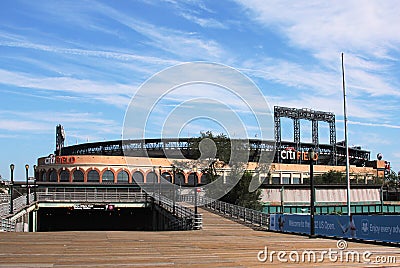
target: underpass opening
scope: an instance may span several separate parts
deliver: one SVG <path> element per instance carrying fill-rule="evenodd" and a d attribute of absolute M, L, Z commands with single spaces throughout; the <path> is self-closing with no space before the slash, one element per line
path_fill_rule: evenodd
<path fill-rule="evenodd" d="M 40 208 L 37 212 L 37 231 L 41 232 L 52 231 L 139 231 L 164 230 L 168 223 L 166 218 L 157 210 L 150 207 L 132 208 L 123 208 L 107 207 L 100 209 L 96 209 L 92 207 L 91 209 L 74 209 L 74 207 L 48 208 Z"/>

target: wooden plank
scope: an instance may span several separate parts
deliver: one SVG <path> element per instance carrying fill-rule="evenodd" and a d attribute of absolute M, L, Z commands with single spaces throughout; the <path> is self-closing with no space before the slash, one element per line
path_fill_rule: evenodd
<path fill-rule="evenodd" d="M 331 249 L 336 250 L 336 241 L 332 239 L 312 239 L 302 236 L 261 231 L 257 231 L 202 209 L 198 211 L 203 214 L 203 230 L 193 231 L 173 231 L 151 232 L 127 231 L 63 232 L 23 233 L 0 233 L 0 267 L 105 267 L 110 266 L 133 267 L 246 267 L 274 266 L 279 267 L 284 266 L 335 266 L 340 267 L 347 264 L 342 262 L 332 262 L 326 257 L 323 263 L 283 263 L 278 261 L 275 254 L 275 261 L 262 263 L 257 260 L 257 253 L 267 247 L 269 252 L 274 251 L 295 251 L 314 250 L 318 252 Z M 398 266 L 400 262 L 400 248 L 349 242 L 348 249 L 363 252 L 367 250 L 372 252 L 372 256 L 396 256 L 397 264 L 386 264 L 385 266 Z M 366 266 L 365 263 L 349 263 L 350 266 Z M 369 267 L 375 267 L 374 263 Z"/>

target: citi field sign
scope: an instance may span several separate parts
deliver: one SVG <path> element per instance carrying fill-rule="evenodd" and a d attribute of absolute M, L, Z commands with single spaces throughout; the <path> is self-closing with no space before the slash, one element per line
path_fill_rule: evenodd
<path fill-rule="evenodd" d="M 305 152 L 297 151 L 293 148 L 286 148 L 286 149 L 281 151 L 280 154 L 281 159 L 288 160 L 296 160 L 309 161 L 309 159 L 308 152 Z M 315 153 L 313 159 L 315 161 L 319 160 L 318 159 L 318 153 Z"/>
<path fill-rule="evenodd" d="M 75 163 L 76 160 L 74 156 L 68 156 L 70 157 L 64 156 L 55 156 L 52 154 L 45 158 L 45 165 L 60 164 L 71 164 Z"/>

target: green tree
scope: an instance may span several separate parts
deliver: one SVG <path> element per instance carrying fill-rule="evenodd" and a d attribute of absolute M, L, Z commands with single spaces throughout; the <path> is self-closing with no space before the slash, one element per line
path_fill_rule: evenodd
<path fill-rule="evenodd" d="M 222 133 L 217 135 L 214 135 L 211 131 L 207 131 L 205 132 L 200 132 L 200 136 L 199 137 L 191 138 L 188 143 L 188 146 L 189 154 L 193 159 L 197 159 L 201 157 L 201 153 L 199 149 L 200 142 L 204 139 L 206 138 L 211 139 L 214 143 L 217 149 L 215 157 L 216 158 L 226 163 L 229 163 L 231 151 L 231 144 L 230 140 L 226 135 Z"/>
<path fill-rule="evenodd" d="M 249 189 L 250 182 L 254 176 L 249 172 L 247 170 L 239 181 L 226 195 L 221 198 L 221 202 L 222 201 L 240 206 L 257 210 L 261 210 L 263 207 L 260 201 L 261 190 L 259 189 L 253 192 L 249 192 L 248 187 Z"/>
<path fill-rule="evenodd" d="M 250 172 L 244 170 L 245 163 L 241 164 L 237 163 L 230 167 L 231 169 L 229 174 L 226 179 L 226 186 L 234 187 L 222 197 L 221 201 L 253 209 L 260 210 L 262 209 L 262 205 L 259 201 L 261 192 L 258 188 L 257 191 L 249 192 L 249 186 L 253 176 Z M 215 144 L 216 150 L 215 158 L 227 164 L 229 163 L 231 155 L 231 140 L 224 134 L 214 135 L 210 130 L 205 132 L 201 132 L 199 137 L 193 138 L 189 140 L 189 149 L 193 158 L 198 159 L 201 155 L 199 148 L 199 146 L 202 140 L 207 138 L 212 140 Z M 209 180 L 212 181 L 216 180 L 219 176 L 216 172 L 214 163 L 202 170 L 202 172 L 208 174 Z M 237 179 L 239 175 L 241 178 L 235 186 L 232 186 Z M 209 190 L 213 192 L 213 189 Z"/>
<path fill-rule="evenodd" d="M 317 185 L 336 184 L 342 184 L 346 183 L 346 178 L 344 174 L 338 171 L 331 170 L 321 175 L 314 176 L 314 184 Z M 309 179 L 305 179 L 304 182 L 305 184 L 309 184 L 310 182 L 310 180 Z"/>

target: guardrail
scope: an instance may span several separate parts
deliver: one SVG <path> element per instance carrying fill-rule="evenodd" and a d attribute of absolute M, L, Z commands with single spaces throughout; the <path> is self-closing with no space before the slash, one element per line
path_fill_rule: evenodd
<path fill-rule="evenodd" d="M 193 210 L 191 209 L 173 202 L 173 201 L 161 195 L 155 194 L 154 198 L 159 201 L 159 206 L 163 208 L 176 217 L 176 220 L 170 223 L 170 227 L 175 230 L 198 230 L 202 229 L 202 214 L 195 214 Z"/>
<path fill-rule="evenodd" d="M 4 203 L 9 202 L 10 196 L 9 194 L 5 193 L 0 193 L 0 203 Z"/>
<path fill-rule="evenodd" d="M 0 204 L 0 218 L 5 218 L 9 216 L 11 214 L 13 214 L 20 211 L 22 209 L 27 206 L 26 199 L 26 195 L 23 195 L 18 197 L 13 200 L 13 210 L 10 214 L 10 204 L 8 203 L 4 203 Z M 32 204 L 34 201 L 34 195 L 32 192 L 29 196 L 29 204 Z"/>
<path fill-rule="evenodd" d="M 54 193 L 37 192 L 36 195 L 37 202 L 96 202 L 135 203 L 156 202 L 159 206 L 174 216 L 175 220 L 171 221 L 170 228 L 176 230 L 183 230 L 202 229 L 202 215 L 200 214 L 195 215 L 194 211 L 189 208 L 180 205 L 164 196 L 153 193 L 125 192 L 107 192 L 103 193 L 89 192 L 52 192 Z M 9 207 L 9 203 L 0 204 L 0 217 L 1 223 L 0 230 L 7 231 L 14 231 L 16 222 L 5 218 L 18 212 L 27 207 L 26 198 L 26 194 L 13 200 L 13 213 L 10 214 Z M 29 195 L 29 203 L 31 204 L 35 202 L 35 197 L 33 193 Z"/>
<path fill-rule="evenodd" d="M 130 192 L 111 193 L 81 192 L 58 192 L 50 193 L 38 192 L 37 195 L 38 201 L 57 202 L 121 202 L 145 202 L 150 201 L 149 197 L 146 193 Z"/>
<path fill-rule="evenodd" d="M 5 232 L 13 232 L 15 231 L 16 221 L 13 221 L 9 219 L 1 219 L 0 225 L 1 223 L 0 230 L 0 231 Z"/>
<path fill-rule="evenodd" d="M 1 204 L 0 205 L 0 218 L 2 218 L 7 215 L 9 214 L 9 203 L 3 203 Z"/>
<path fill-rule="evenodd" d="M 269 229 L 269 214 L 263 213 L 263 212 L 247 208 L 231 204 L 217 200 L 206 197 L 201 196 L 197 196 L 197 204 L 225 215 L 230 217 L 241 221 L 245 223 L 249 223 L 255 226 L 257 226 L 267 230 Z M 194 195 L 180 195 L 180 201 L 187 202 L 194 204 Z"/>

